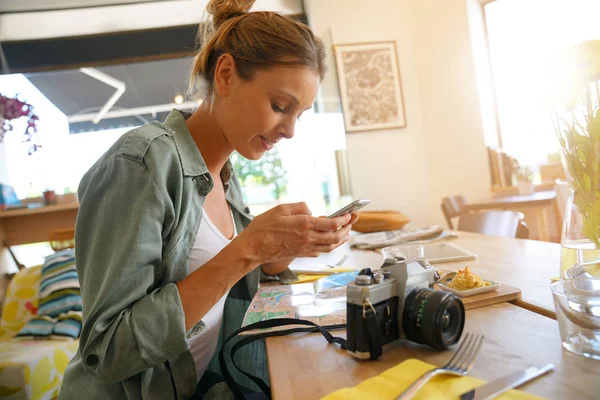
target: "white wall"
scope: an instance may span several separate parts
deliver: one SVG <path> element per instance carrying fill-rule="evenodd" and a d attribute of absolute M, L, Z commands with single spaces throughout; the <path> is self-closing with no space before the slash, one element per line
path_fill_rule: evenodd
<path fill-rule="evenodd" d="M 488 165 L 475 76 L 467 11 L 467 0 L 376 0 L 369 2 L 358 0 L 305 0 L 305 6 L 310 23 L 317 35 L 330 29 L 333 44 L 396 40 L 397 46 L 407 125 L 402 129 L 346 134 L 347 146 L 354 197 L 369 197 L 372 201 L 371 209 L 392 209 L 402 211 L 417 223 L 439 223 L 443 221 L 439 205 L 442 196 L 460 193 L 472 198 L 484 197 L 490 189 Z"/>

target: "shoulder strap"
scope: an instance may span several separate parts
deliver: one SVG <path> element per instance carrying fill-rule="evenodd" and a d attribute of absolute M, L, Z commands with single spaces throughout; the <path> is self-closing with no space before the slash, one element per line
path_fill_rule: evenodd
<path fill-rule="evenodd" d="M 342 338 L 333 336 L 328 330 L 345 328 L 347 325 L 339 325 L 328 327 L 323 327 L 310 321 L 288 318 L 283 318 L 258 322 L 241 328 L 231 334 L 224 342 L 219 352 L 219 362 L 222 376 L 237 400 L 244 400 L 244 395 L 235 382 L 225 363 L 225 347 L 228 342 L 243 332 L 251 330 L 271 328 L 289 325 L 296 328 L 260 333 L 245 337 L 237 342 L 231 349 L 230 353 L 233 363 L 237 370 L 244 374 L 255 383 L 270 400 L 271 392 L 269 386 L 261 379 L 241 370 L 235 361 L 234 355 L 240 348 L 249 343 L 269 337 L 281 336 L 298 332 L 320 332 L 329 343 L 334 343 L 339 344 L 342 349 L 346 349 L 346 340 Z"/>
<path fill-rule="evenodd" d="M 366 311 L 364 318 L 365 318 L 365 322 L 367 337 L 369 344 L 370 360 L 376 360 L 381 356 L 382 352 L 382 341 L 380 332 L 377 326 L 376 314 L 370 309 Z"/>

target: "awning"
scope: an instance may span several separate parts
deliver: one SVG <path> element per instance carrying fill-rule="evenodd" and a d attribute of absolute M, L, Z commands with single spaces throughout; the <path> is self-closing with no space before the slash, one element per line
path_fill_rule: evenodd
<path fill-rule="evenodd" d="M 173 59 L 93 68 L 99 73 L 100 78 L 105 77 L 105 82 L 78 69 L 27 74 L 25 76 L 62 112 L 69 118 L 69 129 L 71 134 L 118 128 L 137 126 L 153 120 L 163 120 L 172 108 L 189 109 L 193 108 L 198 104 L 190 100 L 186 94 L 188 77 L 192 60 L 188 58 Z M 115 103 L 109 107 L 97 124 L 93 121 L 113 96 L 118 97 Z M 115 94 L 121 86 L 124 90 L 121 95 Z"/>

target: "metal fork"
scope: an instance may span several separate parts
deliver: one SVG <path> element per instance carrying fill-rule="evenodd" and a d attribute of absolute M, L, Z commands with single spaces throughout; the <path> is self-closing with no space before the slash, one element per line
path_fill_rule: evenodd
<path fill-rule="evenodd" d="M 482 344 L 484 336 L 479 334 L 473 334 L 467 333 L 453 356 L 446 365 L 429 371 L 423 375 L 403 392 L 396 400 L 404 400 L 412 398 L 432 377 L 441 374 L 448 374 L 460 376 L 464 376 L 468 374 L 473 365 Z"/>

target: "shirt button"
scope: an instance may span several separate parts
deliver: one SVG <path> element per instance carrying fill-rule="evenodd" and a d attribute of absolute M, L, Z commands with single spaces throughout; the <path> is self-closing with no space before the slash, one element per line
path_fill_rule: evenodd
<path fill-rule="evenodd" d="M 86 360 L 85 360 L 87 365 L 91 367 L 93 367 L 97 365 L 99 360 L 98 356 L 94 354 L 87 356 Z"/>

